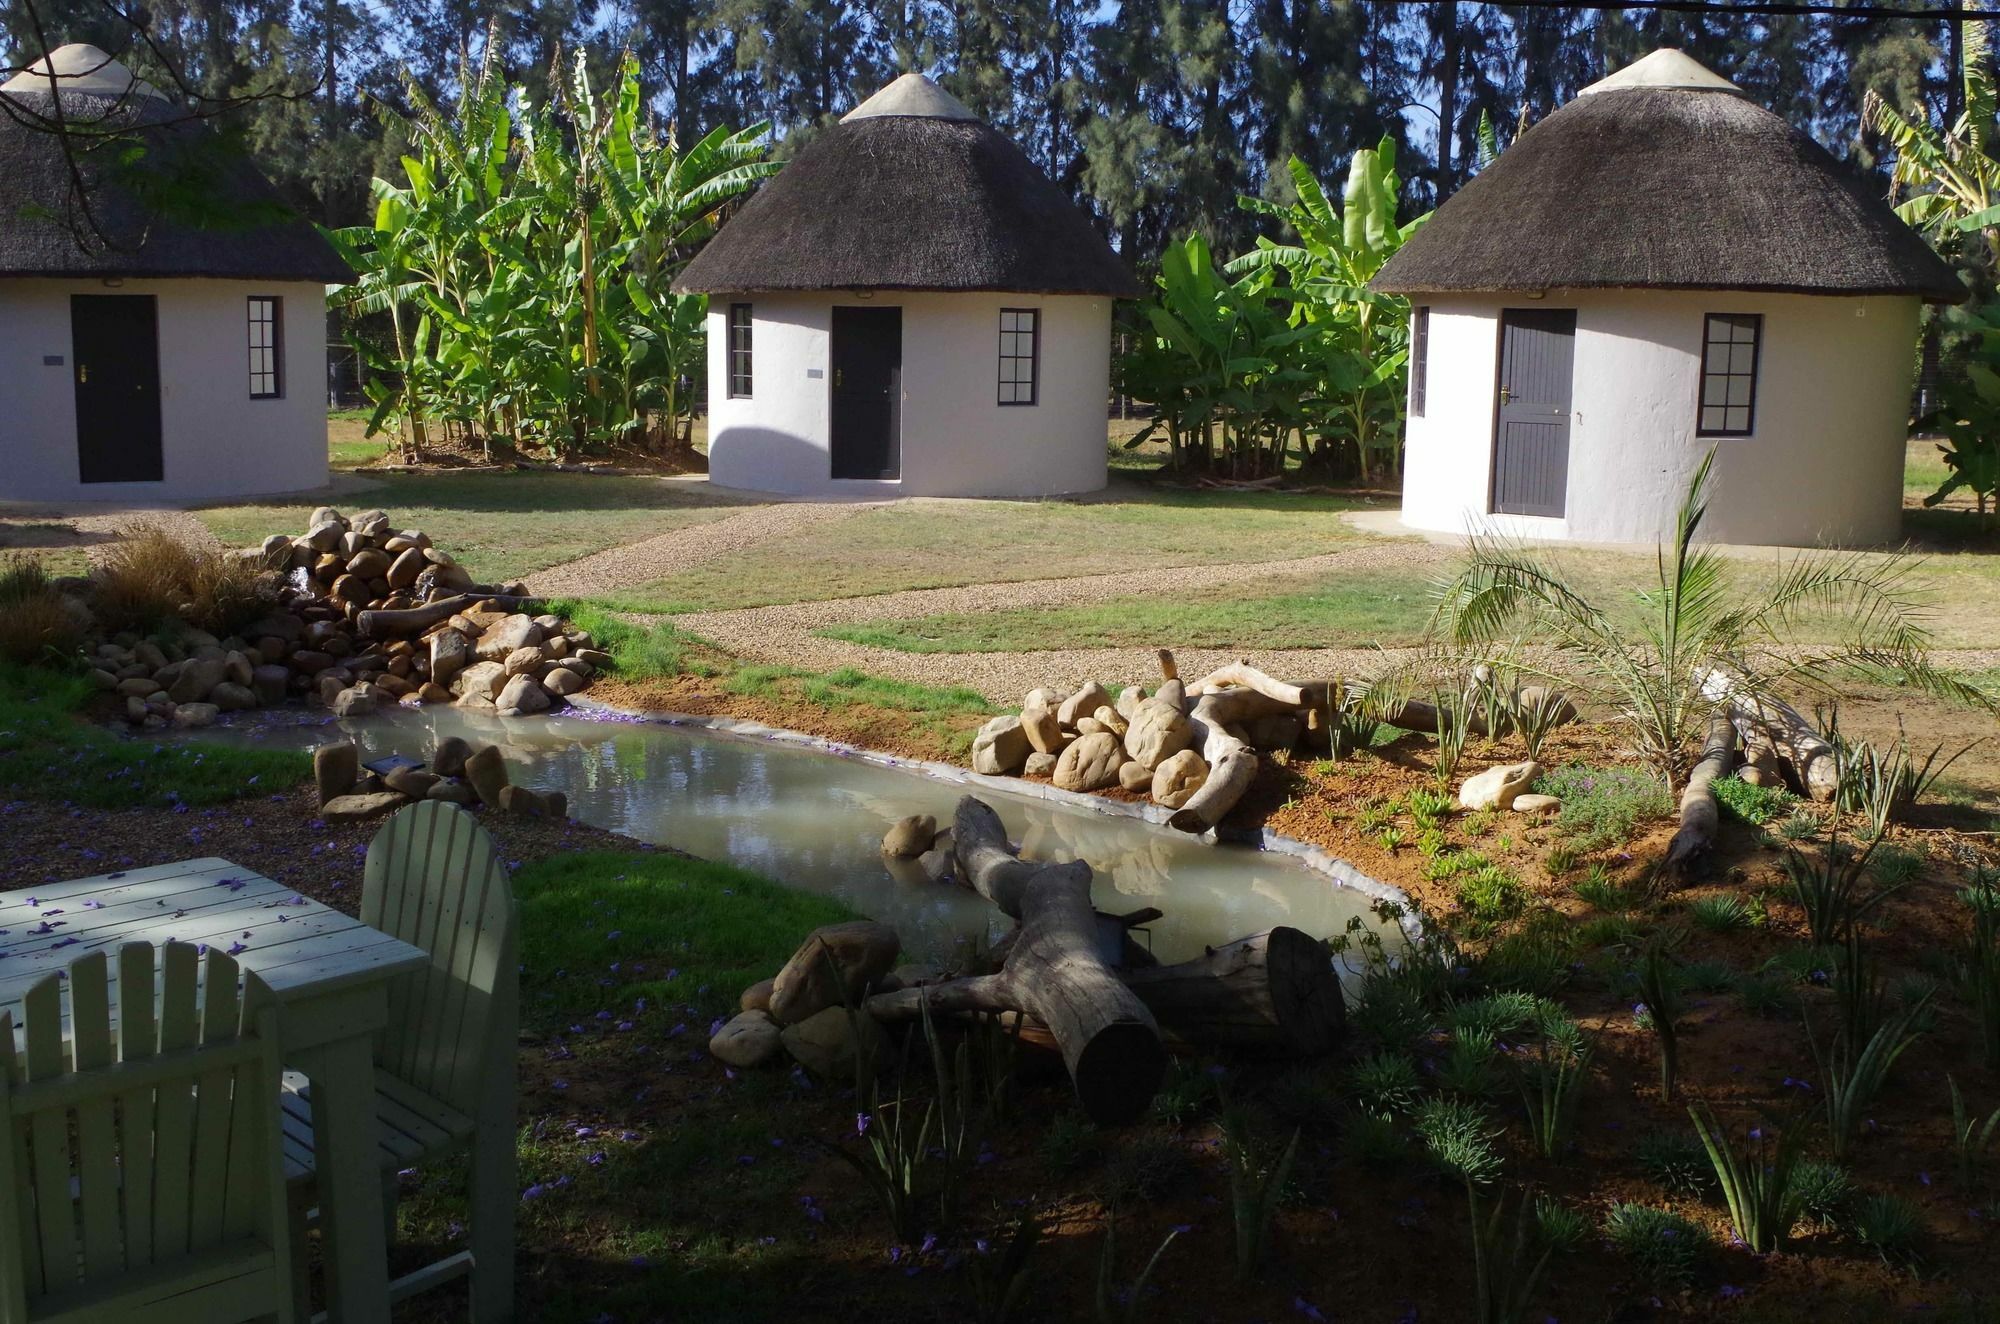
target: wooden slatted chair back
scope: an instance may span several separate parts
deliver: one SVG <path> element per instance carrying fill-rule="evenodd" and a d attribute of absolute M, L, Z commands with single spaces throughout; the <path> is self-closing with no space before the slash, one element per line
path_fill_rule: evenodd
<path fill-rule="evenodd" d="M 210 949 L 203 967 L 196 947 L 177 942 L 155 947 L 132 942 L 117 951 L 115 978 L 105 951 L 91 952 L 34 985 L 23 998 L 21 1045 L 17 1047 L 13 1013 L 0 1013 L 0 1116 L 10 1143 L 0 1147 L 0 1320 L 104 1317 L 103 1292 L 123 1275 L 159 1285 L 186 1269 L 195 1285 L 173 1294 L 191 1313 L 164 1312 L 163 1320 L 219 1317 L 235 1301 L 290 1319 L 289 1240 L 279 1142 L 277 1005 L 259 978 L 244 976 L 229 955 Z"/>
<path fill-rule="evenodd" d="M 361 912 L 363 922 L 430 952 L 430 966 L 400 978 L 391 990 L 388 1027 L 377 1061 L 381 1069 L 466 1113 L 475 1113 L 498 1054 L 512 1054 L 515 1036 L 517 913 L 511 889 L 491 836 L 465 811 L 446 802 L 426 801 L 399 810 L 376 835 L 367 851 Z"/>

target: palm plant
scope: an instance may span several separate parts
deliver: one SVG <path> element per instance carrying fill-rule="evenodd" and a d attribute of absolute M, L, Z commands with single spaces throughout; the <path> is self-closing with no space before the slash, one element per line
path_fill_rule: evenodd
<path fill-rule="evenodd" d="M 1537 672 L 1594 698 L 1628 725 L 1640 754 L 1671 788 L 1684 784 L 1709 719 L 1731 702 L 1731 691 L 1766 695 L 1788 685 L 1827 690 L 1844 674 L 1899 682 L 1990 710 L 1991 698 L 1928 663 L 1924 604 L 1911 581 L 1913 562 L 1900 556 L 1805 553 L 1779 564 L 1774 580 L 1762 590 L 1732 590 L 1720 554 L 1695 542 L 1705 515 L 1714 451 L 1697 464 L 1679 509 L 1673 539 L 1658 549 L 1656 583 L 1632 593 L 1633 613 L 1618 612 L 1587 600 L 1541 553 L 1497 535 L 1476 536 L 1463 567 L 1438 586 L 1435 626 L 1451 647 L 1481 654 L 1508 640 L 1533 638 L 1556 656 Z M 1776 650 L 1809 615 L 1817 626 L 1836 619 L 1847 627 L 1844 642 Z M 1734 673 L 1731 686 L 1715 684 L 1716 672 Z"/>

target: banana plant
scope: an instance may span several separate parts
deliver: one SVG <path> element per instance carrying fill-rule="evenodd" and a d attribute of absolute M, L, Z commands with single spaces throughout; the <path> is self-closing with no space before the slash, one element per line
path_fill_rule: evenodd
<path fill-rule="evenodd" d="M 2000 304 L 1991 303 L 1971 309 L 1952 309 L 1945 315 L 1949 326 L 1968 335 L 1972 347 L 1960 371 L 1945 375 L 1939 386 L 1939 404 L 1923 423 L 1942 433 L 1941 456 L 1950 471 L 1939 488 L 1923 499 L 1926 506 L 1936 506 L 1961 488 L 1974 496 L 1978 521 L 1989 528 L 2000 493 Z"/>
<path fill-rule="evenodd" d="M 1863 122 L 1887 141 L 1896 156 L 1891 176 L 1896 190 L 1907 195 L 1897 207 L 1898 214 L 1914 227 L 1942 237 L 1983 236 L 1993 257 L 2000 258 L 2000 162 L 1987 152 L 1996 121 L 1996 83 L 1988 61 L 1989 38 L 1985 24 L 1971 24 L 1964 29 L 1963 111 L 1950 126 L 1939 126 L 1899 112 L 1874 90 L 1865 94 Z"/>

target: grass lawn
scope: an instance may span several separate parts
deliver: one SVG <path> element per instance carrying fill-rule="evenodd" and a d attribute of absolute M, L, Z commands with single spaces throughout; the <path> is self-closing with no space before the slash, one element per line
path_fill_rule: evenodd
<path fill-rule="evenodd" d="M 915 499 L 876 509 L 615 595 L 616 605 L 631 610 L 687 612 L 878 594 L 903 590 L 1225 562 L 1278 560 L 1330 551 L 1361 537 L 1337 518 L 1360 502 L 1334 497 L 1177 491 L 1134 485 L 1103 501 L 988 501 Z"/>
<path fill-rule="evenodd" d="M 46 572 L 51 576 L 80 575 L 88 572 L 89 562 L 86 546 L 90 539 L 65 522 L 30 519 L 0 520 L 0 564 L 14 557 L 23 557 L 40 562 Z"/>
<path fill-rule="evenodd" d="M 378 434 L 372 438 L 365 435 L 370 410 L 335 410 L 328 413 L 328 439 L 330 464 L 337 470 L 358 468 L 379 462 L 391 449 L 393 438 L 387 434 Z"/>
<path fill-rule="evenodd" d="M 0 799 L 39 799 L 99 809 L 181 805 L 200 807 L 288 789 L 310 773 L 310 758 L 299 752 L 208 744 L 162 743 L 143 738 L 126 738 L 78 719 L 93 691 L 81 677 L 36 669 L 0 668 Z"/>
<path fill-rule="evenodd" d="M 503 581 L 608 548 L 723 517 L 744 507 L 653 478 L 552 473 L 475 473 L 385 477 L 377 488 L 337 503 L 349 511 L 375 506 L 390 512 L 398 528 L 419 527 L 484 580 Z M 211 507 L 194 513 L 230 546 L 254 545 L 273 532 L 300 533 L 320 499 Z"/>

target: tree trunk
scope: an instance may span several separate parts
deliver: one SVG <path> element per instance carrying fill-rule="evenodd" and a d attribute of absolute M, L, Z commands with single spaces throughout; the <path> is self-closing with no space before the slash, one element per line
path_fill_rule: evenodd
<path fill-rule="evenodd" d="M 371 609 L 360 612 L 355 619 L 358 633 L 371 638 L 385 638 L 418 633 L 482 602 L 491 602 L 517 611 L 537 598 L 474 592 L 440 599 L 421 606 L 401 609 Z"/>
<path fill-rule="evenodd" d="M 1122 1125 L 1137 1119 L 1148 1106 L 1165 1072 L 1166 1054 L 1154 1016 L 1106 963 L 1098 941 L 1098 920 L 1090 900 L 1091 869 L 1086 863 L 1046 864 L 1021 860 L 1009 843 L 997 812 L 971 795 L 959 801 L 952 828 L 959 879 L 1020 923 L 999 973 L 870 997 L 866 1009 L 883 1019 L 905 1019 L 926 1002 L 937 1013 L 1020 1011 L 1045 1024 L 1063 1056 L 1084 1113 L 1098 1125 Z"/>
<path fill-rule="evenodd" d="M 1172 1037 L 1197 1045 L 1239 1051 L 1311 1056 L 1327 1052 L 1341 1039 L 1345 1024 L 1344 998 L 1325 945 L 1294 928 L 1282 927 L 1208 950 L 1205 956 L 1177 964 L 1124 971 L 1123 978 Z"/>
<path fill-rule="evenodd" d="M 1719 823 L 1719 810 L 1712 784 L 1728 773 L 1734 763 L 1737 738 L 1735 727 L 1726 713 L 1718 712 L 1712 717 L 1703 749 L 1680 800 L 1680 825 L 1670 844 L 1663 864 L 1668 874 L 1684 879 L 1690 875 L 1695 864 L 1710 852 Z"/>
<path fill-rule="evenodd" d="M 1189 718 L 1194 727 L 1198 749 L 1209 770 L 1208 777 L 1188 801 L 1169 818 L 1169 826 L 1184 832 L 1201 833 L 1215 826 L 1233 808 L 1254 781 L 1259 759 L 1253 747 L 1226 730 L 1228 701 L 1225 695 L 1211 695 L 1200 698 Z"/>
<path fill-rule="evenodd" d="M 1722 704 L 1747 748 L 1761 742 L 1770 743 L 1790 764 L 1802 791 L 1815 801 L 1828 802 L 1836 797 L 1839 787 L 1838 763 L 1833 748 L 1796 709 L 1774 696 L 1756 696 L 1745 690 L 1740 679 L 1720 669 L 1711 669 L 1701 681 L 1705 696 Z"/>

